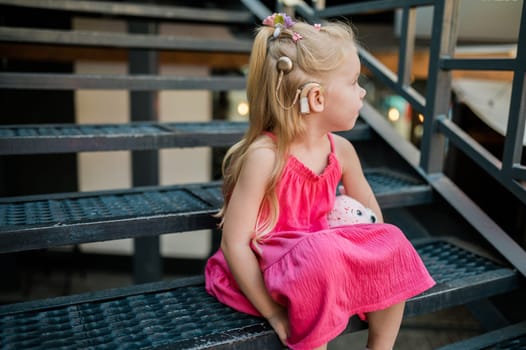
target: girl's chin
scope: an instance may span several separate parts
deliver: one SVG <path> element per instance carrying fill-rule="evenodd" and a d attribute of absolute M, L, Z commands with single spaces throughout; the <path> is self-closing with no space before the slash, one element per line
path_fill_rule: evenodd
<path fill-rule="evenodd" d="M 355 118 L 354 120 L 346 124 L 344 129 L 342 131 L 350 130 L 351 129 L 355 126 L 356 120 Z"/>

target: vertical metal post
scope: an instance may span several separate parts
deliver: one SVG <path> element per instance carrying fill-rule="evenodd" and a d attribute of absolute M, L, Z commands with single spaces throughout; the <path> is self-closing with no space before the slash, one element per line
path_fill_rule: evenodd
<path fill-rule="evenodd" d="M 521 162 L 522 155 L 523 139 L 526 120 L 526 74 L 525 70 L 526 64 L 526 3 L 523 3 L 521 16 L 522 20 L 520 25 L 517 43 L 517 52 L 515 60 L 513 81 L 512 86 L 512 93 L 510 103 L 504 148 L 502 168 L 503 175 L 508 179 L 511 177 L 513 165 Z"/>
<path fill-rule="evenodd" d="M 134 283 L 143 283 L 160 280 L 162 276 L 162 267 L 160 251 L 160 239 L 158 235 L 153 237 L 143 237 L 134 239 L 134 256 L 133 263 Z M 159 181 L 159 162 L 158 151 L 132 151 L 132 172 L 133 186 L 157 185 Z M 140 121 L 157 120 L 157 91 L 130 91 L 130 105 L 131 121 Z M 158 74 L 158 53 L 150 50 L 129 50 L 129 74 Z M 128 28 L 129 33 L 155 34 L 157 30 L 155 24 L 141 21 L 129 21 Z"/>
<path fill-rule="evenodd" d="M 440 69 L 440 61 L 442 57 L 449 57 L 453 56 L 457 40 L 458 14 L 459 1 L 455 0 L 440 0 L 435 3 L 434 10 L 431 41 L 428 77 L 427 84 L 424 129 L 424 137 L 422 140 L 420 166 L 428 173 L 442 172 L 445 149 L 445 140 L 444 136 L 436 132 L 435 128 L 437 117 L 443 115 L 447 115 L 450 107 L 451 89 L 451 73 Z"/>
<path fill-rule="evenodd" d="M 410 85 L 413 65 L 415 41 L 416 23 L 416 8 L 404 7 L 402 15 L 402 23 L 400 39 L 400 44 L 398 68 L 398 83 L 402 86 L 406 86 Z"/>
<path fill-rule="evenodd" d="M 313 1 L 314 5 L 314 8 L 317 10 L 325 9 L 326 5 L 326 1 L 324 0 L 315 0 Z"/>

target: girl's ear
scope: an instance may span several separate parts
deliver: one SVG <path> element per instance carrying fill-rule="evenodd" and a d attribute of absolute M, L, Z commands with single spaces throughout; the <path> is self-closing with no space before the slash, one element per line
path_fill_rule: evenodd
<path fill-rule="evenodd" d="M 323 92 L 322 87 L 318 85 L 318 86 L 311 88 L 309 92 L 308 93 L 307 97 L 310 110 L 311 113 L 318 113 L 323 112 L 324 108 L 325 100 Z"/>

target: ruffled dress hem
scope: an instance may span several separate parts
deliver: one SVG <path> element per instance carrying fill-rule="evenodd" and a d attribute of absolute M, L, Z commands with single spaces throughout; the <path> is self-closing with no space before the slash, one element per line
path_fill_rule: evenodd
<path fill-rule="evenodd" d="M 361 307 L 349 315 L 348 320 L 352 317 L 356 315 L 363 321 L 367 322 L 366 315 L 368 313 L 386 309 L 401 302 L 405 301 L 412 297 L 416 296 L 422 293 L 432 287 L 437 283 L 432 279 L 427 279 L 418 286 L 419 287 L 403 291 L 381 302 Z M 310 350 L 323 345 L 333 340 L 343 332 L 347 327 L 348 323 L 343 322 L 340 326 L 335 327 L 332 331 L 326 332 L 324 337 L 320 337 L 314 341 L 308 342 L 304 342 L 297 344 L 287 344 L 291 349 L 298 350 Z"/>

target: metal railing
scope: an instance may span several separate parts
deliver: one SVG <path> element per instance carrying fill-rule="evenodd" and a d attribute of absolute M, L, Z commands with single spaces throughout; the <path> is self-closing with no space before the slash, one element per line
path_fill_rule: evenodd
<path fill-rule="evenodd" d="M 515 58 L 455 58 L 455 50 L 457 42 L 460 0 L 427 1 L 423 0 L 399 0 L 397 1 L 369 1 L 325 8 L 320 10 L 304 6 L 298 7 L 298 12 L 313 21 L 336 16 L 348 16 L 373 11 L 402 10 L 398 70 L 395 74 L 384 66 L 365 50 L 360 49 L 360 54 L 363 64 L 389 88 L 407 100 L 415 110 L 425 115 L 424 130 L 420 150 L 419 168 L 427 174 L 441 173 L 443 169 L 447 142 L 453 144 L 526 205 L 526 187 L 520 182 L 526 180 L 526 167 L 521 163 L 526 117 L 526 89 L 525 85 L 526 59 L 526 5 L 522 5 L 521 21 L 517 39 L 517 53 Z M 465 133 L 448 118 L 451 96 L 451 74 L 453 70 L 490 71 L 513 71 L 512 91 L 502 159 L 498 159 L 485 150 L 478 142 Z M 410 75 L 415 44 L 416 7 L 433 5 L 434 9 L 431 38 L 429 50 L 429 64 L 426 96 L 423 96 L 410 86 Z"/>
<path fill-rule="evenodd" d="M 448 149 L 453 146 L 470 159 L 520 201 L 521 205 L 526 205 L 526 167 L 521 163 L 526 117 L 526 5 L 522 3 L 520 26 L 517 39 L 517 52 L 515 58 L 455 58 L 455 50 L 457 45 L 460 0 L 376 0 L 319 8 L 308 6 L 304 1 L 288 7 L 286 1 L 277 2 L 284 11 L 294 12 L 312 23 L 320 22 L 334 18 L 349 18 L 354 15 L 386 11 L 401 10 L 401 26 L 398 50 L 398 65 L 396 73 L 362 47 L 358 48 L 361 61 L 377 80 L 394 93 L 404 98 L 413 109 L 424 116 L 423 131 L 419 148 L 409 142 L 404 142 L 395 134 L 387 121 L 375 108 L 367 104 L 362 110 L 362 117 L 423 176 L 427 179 L 437 192 L 448 202 L 524 275 L 526 275 L 526 252 L 449 178 L 444 172 Z M 483 145 L 466 132 L 449 117 L 452 97 L 452 73 L 456 71 L 509 71 L 513 73 L 512 90 L 502 157 L 501 159 L 486 150 Z M 411 75 L 416 39 L 416 9 L 423 6 L 433 6 L 433 15 L 425 96 L 411 86 Z M 252 8 L 254 0 L 244 0 L 247 7 Z"/>

